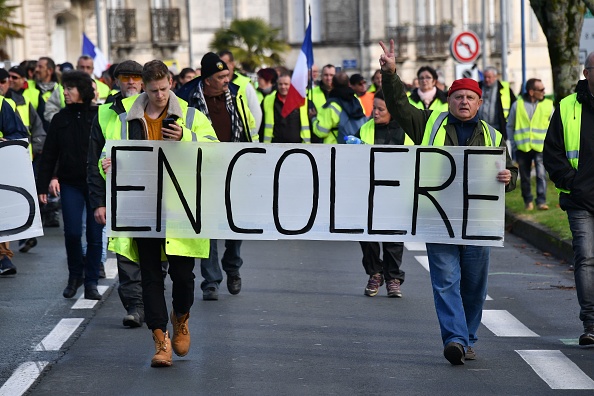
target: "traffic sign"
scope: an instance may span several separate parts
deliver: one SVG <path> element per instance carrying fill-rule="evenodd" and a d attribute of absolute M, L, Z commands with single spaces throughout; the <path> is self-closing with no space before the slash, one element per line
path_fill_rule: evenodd
<path fill-rule="evenodd" d="M 464 31 L 452 37 L 450 44 L 450 51 L 455 60 L 461 63 L 473 63 L 478 58 L 481 49 L 480 45 L 480 41 L 476 33 L 472 31 Z"/>

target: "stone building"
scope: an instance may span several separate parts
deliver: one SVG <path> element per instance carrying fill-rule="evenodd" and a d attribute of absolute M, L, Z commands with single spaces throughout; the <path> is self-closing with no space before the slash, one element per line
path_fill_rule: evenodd
<path fill-rule="evenodd" d="M 501 0 L 417 0 L 214 0 L 207 3 L 191 0 L 96 0 L 27 0 L 12 0 L 10 4 L 19 5 L 14 21 L 27 25 L 22 38 L 8 40 L 6 47 L 14 62 L 49 55 L 59 63 L 67 60 L 73 62 L 80 54 L 83 32 L 106 53 L 111 63 L 133 58 L 141 63 L 156 58 L 165 60 L 178 70 L 187 66 L 198 67 L 200 59 L 209 49 L 209 43 L 217 29 L 228 26 L 232 20 L 259 17 L 280 29 L 281 35 L 294 49 L 284 57 L 286 65 L 292 69 L 301 45 L 307 20 L 307 10 L 311 8 L 315 63 L 320 66 L 329 63 L 342 67 L 349 73 L 360 72 L 369 77 L 377 67 L 380 53 L 379 40 L 395 39 L 400 73 L 405 81 L 412 81 L 418 68 L 424 64 L 439 68 L 448 83 L 456 77 L 456 64 L 450 54 L 449 44 L 452 34 L 472 29 L 482 38 L 483 25 L 487 27 L 483 52 L 487 60 L 478 59 L 477 66 L 491 65 L 501 68 Z M 552 80 L 546 40 L 528 2 L 526 2 L 526 78 L 540 77 L 548 89 L 552 91 Z M 520 90 L 522 75 L 520 2 L 507 0 L 507 75 L 516 92 Z M 483 4 L 485 8 L 486 24 L 482 24 Z"/>

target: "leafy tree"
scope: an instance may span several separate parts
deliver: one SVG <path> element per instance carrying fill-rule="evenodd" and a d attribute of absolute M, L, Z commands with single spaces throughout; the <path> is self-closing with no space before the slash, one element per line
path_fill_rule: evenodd
<path fill-rule="evenodd" d="M 547 39 L 550 60 L 551 62 L 555 97 L 557 102 L 574 92 L 574 87 L 581 74 L 581 68 L 578 60 L 580 39 L 586 8 L 594 13 L 594 0 L 530 0 L 531 5 Z"/>
<path fill-rule="evenodd" d="M 243 20 L 234 20 L 228 29 L 222 28 L 217 30 L 213 39 L 210 44 L 210 48 L 215 51 L 228 50 L 232 52 L 236 62 L 239 62 L 244 70 L 248 72 L 255 72 L 255 70 L 265 64 L 271 66 L 282 65 L 283 61 L 282 54 L 290 49 L 286 42 L 278 39 L 279 29 L 273 28 L 260 18 L 252 18 Z"/>
<path fill-rule="evenodd" d="M 11 22 L 12 14 L 19 6 L 11 6 L 6 4 L 8 0 L 0 0 L 0 59 L 8 59 L 9 57 L 4 48 L 5 40 L 12 37 L 18 38 L 22 36 L 18 30 L 18 29 L 26 27 L 24 25 Z"/>

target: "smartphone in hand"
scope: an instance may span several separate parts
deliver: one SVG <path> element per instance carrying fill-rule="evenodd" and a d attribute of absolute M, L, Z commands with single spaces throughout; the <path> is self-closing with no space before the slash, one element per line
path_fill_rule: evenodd
<path fill-rule="evenodd" d="M 175 119 L 170 117 L 169 117 L 162 119 L 162 128 L 163 128 L 171 129 L 171 127 L 174 123 L 175 125 Z M 164 134 L 163 134 L 163 139 L 167 140 L 171 138 L 167 136 Z"/>

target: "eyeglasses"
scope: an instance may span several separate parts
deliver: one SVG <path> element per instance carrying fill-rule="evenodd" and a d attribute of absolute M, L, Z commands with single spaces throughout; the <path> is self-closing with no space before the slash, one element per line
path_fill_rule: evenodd
<path fill-rule="evenodd" d="M 119 75 L 117 79 L 123 82 L 128 82 L 130 79 L 134 81 L 134 82 L 138 82 L 142 80 L 142 76 L 138 75 Z"/>
<path fill-rule="evenodd" d="M 543 89 L 533 89 L 534 91 L 539 92 L 545 92 L 545 88 L 541 88 Z"/>
<path fill-rule="evenodd" d="M 433 77 L 418 77 L 418 80 L 433 80 Z"/>
<path fill-rule="evenodd" d="M 15 80 L 20 79 L 21 77 L 17 75 L 10 75 L 10 79 Z"/>

